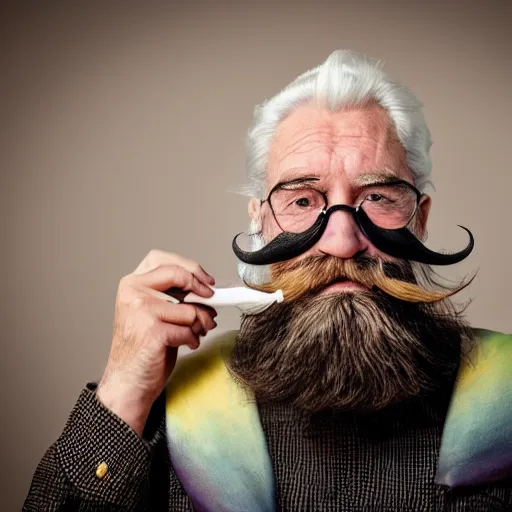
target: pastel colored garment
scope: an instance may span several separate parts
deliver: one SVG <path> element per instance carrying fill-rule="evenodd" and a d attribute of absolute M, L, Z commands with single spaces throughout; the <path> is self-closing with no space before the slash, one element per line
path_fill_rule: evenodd
<path fill-rule="evenodd" d="M 477 330 L 477 341 L 470 362 L 461 366 L 443 432 L 436 482 L 453 488 L 471 485 L 485 484 L 512 478 L 512 336 L 487 330 Z"/>
<path fill-rule="evenodd" d="M 197 511 L 234 512 L 272 512 L 275 506 L 275 481 L 256 403 L 231 377 L 226 368 L 224 361 L 230 354 L 237 332 L 228 332 L 197 353 L 189 355 L 179 360 L 167 388 L 166 419 L 170 459 L 177 475 Z"/>
<path fill-rule="evenodd" d="M 200 351 L 180 359 L 167 387 L 166 421 L 170 459 L 176 473 L 196 510 L 208 512 L 270 512 L 276 510 L 276 485 L 271 462 L 254 398 L 234 381 L 225 365 L 238 331 L 233 331 L 225 334 Z M 486 484 L 512 477 L 512 336 L 479 329 L 474 352 L 469 363 L 460 368 L 445 425 L 441 445 L 436 483 L 453 487 Z"/>

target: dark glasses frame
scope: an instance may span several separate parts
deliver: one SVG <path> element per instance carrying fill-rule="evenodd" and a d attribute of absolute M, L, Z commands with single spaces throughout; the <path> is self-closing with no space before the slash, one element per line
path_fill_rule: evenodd
<path fill-rule="evenodd" d="M 366 185 L 365 187 L 378 186 L 393 186 L 400 185 L 408 188 L 416 194 L 416 205 L 413 212 L 408 220 L 404 225 L 404 228 L 408 227 L 418 210 L 421 198 L 426 194 L 421 193 L 417 188 L 410 183 L 402 179 L 398 179 L 382 183 L 374 183 Z M 290 232 L 282 228 L 271 202 L 271 195 L 277 190 L 281 189 L 285 186 L 294 183 L 317 181 L 319 181 L 319 178 L 305 178 L 302 180 L 300 179 L 287 182 L 279 182 L 269 192 L 266 199 L 260 200 L 260 207 L 267 202 L 269 206 L 275 221 L 279 227 L 284 232 Z M 338 210 L 342 210 L 350 212 L 354 215 L 358 212 L 365 200 L 361 201 L 357 206 L 343 205 L 344 204 L 333 205 L 328 208 L 329 201 L 328 200 L 327 194 L 313 187 L 310 188 L 321 194 L 324 200 L 324 207 L 319 213 L 319 217 L 326 214 L 329 211 Z"/>

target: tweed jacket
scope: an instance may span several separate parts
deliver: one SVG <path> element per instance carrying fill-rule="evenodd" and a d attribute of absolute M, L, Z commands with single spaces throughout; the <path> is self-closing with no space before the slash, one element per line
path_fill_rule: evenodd
<path fill-rule="evenodd" d="M 448 403 L 445 397 L 437 397 L 402 405 L 383 412 L 361 416 L 331 410 L 309 419 L 288 406 L 275 404 L 260 406 L 259 411 L 277 482 L 277 511 L 402 512 L 495 512 L 512 510 L 512 485 L 505 484 L 452 491 L 433 483 L 444 418 Z M 119 511 L 184 512 L 193 510 L 189 500 L 173 470 L 167 450 L 165 423 L 165 396 L 161 395 L 153 407 L 142 438 L 98 401 L 95 395 L 95 385 L 91 382 L 81 393 L 61 436 L 47 451 L 37 467 L 23 508 L 25 512 L 45 511 L 94 512 Z"/>

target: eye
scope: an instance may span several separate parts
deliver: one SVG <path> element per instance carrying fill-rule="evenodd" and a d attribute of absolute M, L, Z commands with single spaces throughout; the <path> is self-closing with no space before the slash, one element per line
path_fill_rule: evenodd
<path fill-rule="evenodd" d="M 381 194 L 375 193 L 371 193 L 373 194 L 369 194 L 366 198 L 366 200 L 374 202 L 377 202 L 383 199 L 383 197 Z"/>
<path fill-rule="evenodd" d="M 295 201 L 295 204 L 300 207 L 305 208 L 310 206 L 311 204 L 310 200 L 308 198 L 304 197 L 301 198 Z"/>

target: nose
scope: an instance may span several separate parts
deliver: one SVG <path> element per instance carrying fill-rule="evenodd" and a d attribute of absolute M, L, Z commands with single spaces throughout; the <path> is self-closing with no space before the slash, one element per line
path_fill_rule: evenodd
<path fill-rule="evenodd" d="M 360 253 L 366 252 L 369 248 L 369 243 L 357 226 L 352 216 L 349 212 L 341 211 L 336 211 L 331 214 L 326 228 L 322 236 L 313 249 L 321 253 L 345 259 L 349 259 Z"/>

